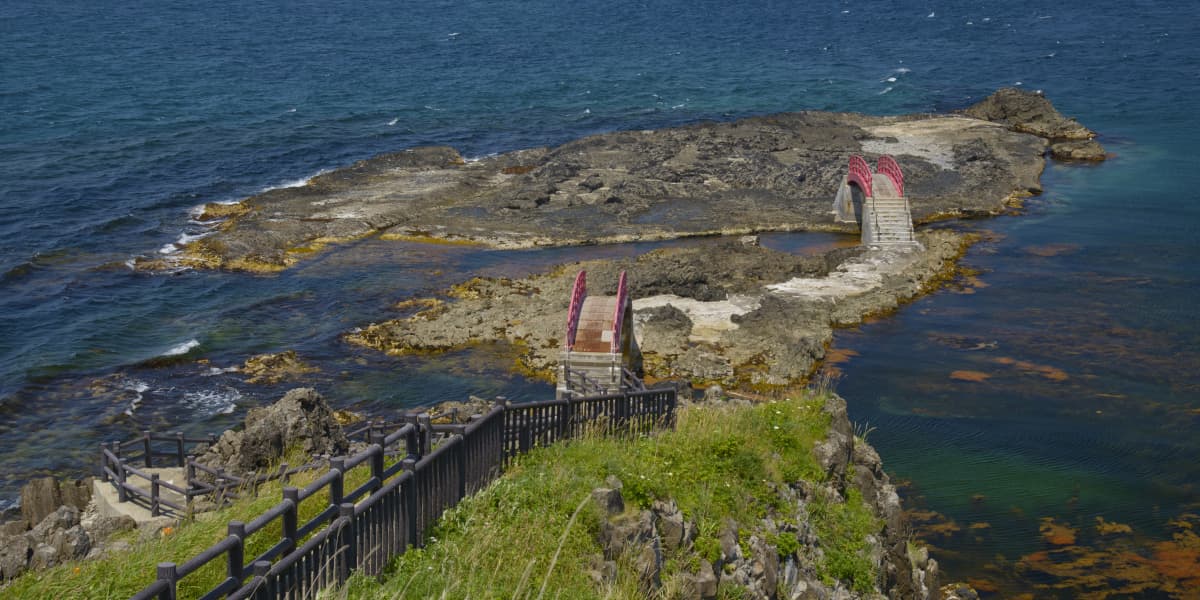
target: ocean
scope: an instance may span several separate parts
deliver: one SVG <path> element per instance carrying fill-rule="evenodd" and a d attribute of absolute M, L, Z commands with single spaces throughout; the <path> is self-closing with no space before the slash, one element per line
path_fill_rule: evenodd
<path fill-rule="evenodd" d="M 904 491 L 949 578 L 974 580 L 987 598 L 1119 589 L 1138 574 L 1161 583 L 1138 594 L 1169 598 L 1200 554 L 1188 524 L 1200 527 L 1200 322 L 1192 314 L 1200 282 L 1200 177 L 1193 140 L 1200 131 L 1200 14 L 1189 2 L 829 2 L 520 2 L 327 3 L 35 2 L 7 0 L 0 8 L 0 501 L 11 504 L 22 481 L 42 473 L 89 473 L 97 444 L 147 428 L 218 431 L 289 386 L 250 385 L 228 370 L 255 353 L 293 349 L 321 370 L 306 380 L 340 405 L 366 411 L 417 406 L 467 395 L 543 398 L 551 388 L 508 373 L 503 348 L 480 348 L 431 359 L 391 358 L 351 347 L 339 337 L 353 328 L 392 317 L 396 301 L 434 292 L 469 275 L 523 275 L 567 260 L 634 253 L 653 245 L 502 252 L 368 240 L 336 248 L 278 276 L 189 271 L 148 275 L 128 268 L 134 258 L 169 255 L 207 229 L 192 218 L 203 202 L 231 202 L 384 152 L 425 144 L 451 145 L 468 157 L 563 142 L 595 132 L 651 128 L 802 109 L 897 114 L 961 109 L 1005 85 L 1043 91 L 1062 111 L 1098 132 L 1113 158 L 1101 165 L 1050 164 L 1024 215 L 966 223 L 987 238 L 964 258 L 971 276 L 872 323 L 837 333 L 837 388 Z M 828 242 L 828 234 L 796 234 L 771 241 L 789 248 Z"/>

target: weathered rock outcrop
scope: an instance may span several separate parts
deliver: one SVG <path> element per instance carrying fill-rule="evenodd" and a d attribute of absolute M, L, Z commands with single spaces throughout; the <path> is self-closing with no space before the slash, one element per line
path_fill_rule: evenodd
<path fill-rule="evenodd" d="M 247 382 L 254 384 L 275 384 L 287 379 L 294 379 L 320 370 L 301 360 L 293 349 L 278 353 L 257 355 L 248 358 L 238 370 L 247 376 Z"/>
<path fill-rule="evenodd" d="M 681 377 L 726 385 L 783 385 L 807 376 L 824 352 L 835 326 L 858 323 L 865 315 L 884 312 L 919 294 L 949 273 L 967 241 L 960 233 L 937 231 L 919 235 L 925 249 L 914 252 L 843 247 L 818 256 L 798 256 L 730 241 L 705 247 L 656 251 L 629 260 L 591 261 L 524 279 L 473 279 L 448 291 L 454 302 L 436 303 L 410 317 L 369 326 L 349 335 L 349 340 L 395 354 L 452 349 L 477 342 L 504 341 L 519 342 L 520 360 L 529 371 L 547 376 L 559 357 L 571 286 L 577 270 L 587 270 L 590 294 L 614 294 L 619 272 L 627 270 L 635 312 L 635 330 L 646 358 L 646 373 L 658 377 Z"/>
<path fill-rule="evenodd" d="M 448 147 L 422 147 L 376 157 L 312 178 L 305 186 L 267 191 L 233 206 L 209 204 L 201 218 L 222 219 L 212 235 L 188 244 L 180 262 L 194 267 L 257 270 L 281 270 L 330 243 L 377 234 L 393 239 L 473 243 L 505 248 L 661 239 L 710 233 L 854 229 L 833 221 L 829 208 L 846 171 L 850 154 L 895 154 L 904 169 L 914 216 L 920 221 L 965 214 L 992 214 L 1003 210 L 1010 196 L 1038 191 L 1046 140 L 1021 131 L 1056 137 L 1090 136 L 1090 132 L 1043 116 L 1057 113 L 1040 95 L 1030 98 L 1005 91 L 989 103 L 967 113 L 982 117 L 916 115 L 889 117 L 820 112 L 789 113 L 647 131 L 622 131 L 591 136 L 553 148 L 525 149 L 468 161 Z M 165 266 L 159 258 L 143 262 L 144 269 Z"/>
<path fill-rule="evenodd" d="M 1106 160 L 1107 156 L 1105 149 L 1097 142 L 1092 140 L 1060 142 L 1051 145 L 1051 155 L 1056 158 L 1062 160 L 1087 161 L 1093 162 Z"/>
<path fill-rule="evenodd" d="M 21 515 L 27 523 L 35 525 L 40 523 L 48 516 L 64 505 L 71 506 L 81 511 L 85 509 L 91 500 L 92 481 L 90 477 L 79 480 L 61 482 L 55 477 L 42 477 L 30 481 L 22 487 L 20 495 Z"/>
<path fill-rule="evenodd" d="M 824 406 L 831 419 L 829 438 L 817 448 L 817 457 L 828 474 L 822 483 L 799 481 L 775 490 L 780 497 L 779 508 L 756 522 L 742 524 L 727 519 L 718 535 L 719 548 L 703 555 L 694 543 L 697 537 L 696 527 L 671 500 L 656 500 L 648 510 L 626 510 L 620 482 L 611 477 L 605 487 L 594 490 L 592 496 L 604 516 L 597 538 L 605 553 L 594 561 L 589 573 L 599 582 L 614 580 L 621 568 L 633 569 L 648 597 L 661 589 L 665 557 L 673 557 L 676 563 L 691 565 L 679 576 L 681 597 L 708 600 L 718 597 L 718 586 L 736 587 L 747 599 L 846 599 L 885 597 L 900 600 L 936 600 L 942 597 L 937 562 L 908 536 L 898 496 L 873 448 L 854 436 L 843 399 L 832 396 Z M 810 507 L 813 502 L 843 502 L 851 488 L 859 490 L 867 506 L 883 525 L 880 531 L 866 540 L 877 578 L 869 592 L 851 589 L 845 582 L 824 580 L 819 566 L 825 547 L 834 540 L 823 540 L 810 521 Z"/>
<path fill-rule="evenodd" d="M 1074 120 L 1064 116 L 1040 93 L 1014 88 L 1003 88 L 982 101 L 964 110 L 964 114 L 977 118 L 1007 125 L 1015 131 L 1033 134 L 1051 141 L 1050 153 L 1053 157 L 1063 160 L 1090 161 L 1101 161 L 1106 159 L 1106 153 L 1103 147 L 1093 139 L 1097 134 Z"/>
<path fill-rule="evenodd" d="M 32 480 L 22 488 L 22 519 L 5 523 L 0 529 L 0 581 L 11 579 L 27 571 L 50 567 L 66 562 L 100 554 L 110 546 L 106 543 L 115 533 L 135 528 L 133 520 L 127 517 L 121 519 L 97 517 L 92 510 L 91 494 L 92 484 L 91 479 L 63 482 L 50 477 Z"/>
<path fill-rule="evenodd" d="M 223 469 L 236 475 L 264 470 L 283 457 L 287 451 L 294 450 L 308 456 L 324 454 L 337 455 L 344 453 L 350 446 L 334 412 L 319 393 L 310 388 L 298 388 L 288 392 L 278 401 L 270 406 L 255 408 L 248 411 L 241 429 L 227 431 L 210 447 L 198 448 L 197 462 L 215 469 Z"/>
<path fill-rule="evenodd" d="M 1006 124 L 1016 130 L 1049 139 L 1078 140 L 1088 140 L 1095 136 L 1094 132 L 1075 121 L 1064 116 L 1040 93 L 1011 87 L 1000 89 L 987 98 L 964 110 L 964 114 L 976 118 Z"/>

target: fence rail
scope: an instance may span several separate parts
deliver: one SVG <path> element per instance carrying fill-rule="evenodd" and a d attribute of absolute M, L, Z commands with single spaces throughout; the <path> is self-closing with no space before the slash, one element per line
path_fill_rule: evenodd
<path fill-rule="evenodd" d="M 389 433 L 379 426 L 359 427 L 356 433 L 365 432 L 370 445 L 353 456 L 331 458 L 328 471 L 304 488 L 284 487 L 281 502 L 249 522 L 231 521 L 225 538 L 183 564 L 159 563 L 155 581 L 133 596 L 133 600 L 176 600 L 180 580 L 213 562 L 224 561 L 226 576 L 218 585 L 199 596 L 201 600 L 221 598 L 259 600 L 314 597 L 319 590 L 344 583 L 355 569 L 372 576 L 380 574 L 389 561 L 410 547 L 422 547 L 426 531 L 448 509 L 494 480 L 517 454 L 596 430 L 606 435 L 628 437 L 675 425 L 676 391 L 672 388 L 600 396 L 513 404 L 498 402 L 485 414 L 472 416 L 469 423 L 431 425 L 429 415 L 408 415 Z M 120 462 L 120 443 L 101 449 L 106 477 L 120 487 L 135 470 Z M 279 540 L 256 557 L 246 559 L 246 539 L 255 533 L 274 529 L 278 521 Z M 299 523 L 299 507 L 306 499 L 327 492 L 327 506 L 306 523 Z M 371 471 L 368 480 L 350 492 L 345 491 L 345 472 L 363 465 Z M 388 467 L 385 457 L 404 457 Z M 433 448 L 434 433 L 445 437 Z"/>

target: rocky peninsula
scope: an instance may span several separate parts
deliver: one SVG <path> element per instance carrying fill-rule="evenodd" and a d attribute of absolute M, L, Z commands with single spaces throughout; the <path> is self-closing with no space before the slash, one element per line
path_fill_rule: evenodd
<path fill-rule="evenodd" d="M 304 186 L 271 190 L 233 204 L 209 203 L 198 218 L 214 227 L 211 235 L 187 244 L 178 258 L 140 260 L 138 268 L 152 269 L 183 266 L 264 272 L 282 270 L 329 244 L 377 235 L 385 238 L 514 248 L 652 240 L 702 235 L 786 231 L 850 231 L 853 226 L 835 224 L 829 209 L 851 154 L 894 154 L 903 166 L 914 217 L 919 224 L 952 217 L 997 214 L 1021 197 L 1037 192 L 1047 146 L 1064 158 L 1096 160 L 1105 156 L 1089 130 L 1062 115 L 1040 94 L 1007 88 L 959 114 L 886 116 L 819 112 L 789 113 L 647 131 L 622 131 L 591 136 L 555 147 L 531 148 L 468 160 L 449 147 L 419 147 L 368 159 L 312 178 Z"/>
<path fill-rule="evenodd" d="M 963 252 L 971 237 L 942 229 L 919 234 L 923 249 L 849 247 L 811 256 L 796 256 L 754 245 L 753 238 L 699 247 L 653 251 L 633 259 L 587 261 L 519 280 L 476 278 L 448 290 L 445 299 L 430 298 L 406 304 L 424 307 L 410 316 L 365 327 L 348 335 L 350 341 L 394 354 L 451 350 L 477 343 L 504 341 L 515 342 L 522 370 L 549 378 L 561 352 L 572 283 L 578 270 L 587 270 L 593 294 L 614 295 L 620 271 L 627 271 L 635 314 L 635 331 L 645 357 L 646 374 L 655 378 L 683 377 L 698 385 L 720 384 L 727 387 L 756 388 L 787 385 L 805 378 L 823 356 L 836 326 L 858 323 L 867 315 L 889 311 L 953 273 L 955 259 Z"/>

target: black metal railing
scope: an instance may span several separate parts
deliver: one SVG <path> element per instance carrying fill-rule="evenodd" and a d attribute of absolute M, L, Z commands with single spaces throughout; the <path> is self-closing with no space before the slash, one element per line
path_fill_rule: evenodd
<path fill-rule="evenodd" d="M 485 414 L 475 415 L 465 424 L 431 424 L 429 415 L 406 415 L 390 434 L 378 426 L 362 427 L 371 445 L 353 456 L 329 459 L 329 470 L 303 489 L 284 487 L 282 501 L 250 522 L 230 521 L 227 537 L 183 564 L 159 563 L 155 581 L 132 597 L 136 600 L 176 600 L 180 581 L 213 561 L 224 561 L 226 577 L 216 586 L 197 597 L 203 600 L 221 598 L 258 600 L 313 597 L 318 590 L 344 583 L 352 571 L 359 570 L 378 576 L 390 560 L 410 547 L 422 547 L 426 532 L 445 511 L 494 480 L 517 454 L 593 431 L 610 436 L 632 436 L 675 425 L 676 390 L 671 388 L 591 397 L 516 404 L 498 402 Z M 246 538 L 279 521 L 279 540 L 255 557 L 246 560 Z M 328 494 L 327 506 L 305 523 L 299 523 L 299 504 L 318 494 Z M 345 473 L 360 466 L 370 470 L 368 479 L 352 491 L 345 492 Z M 385 457 L 400 459 L 388 466 Z"/>

